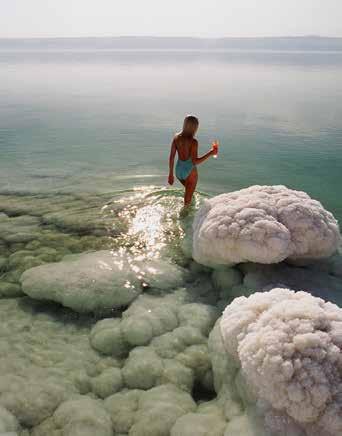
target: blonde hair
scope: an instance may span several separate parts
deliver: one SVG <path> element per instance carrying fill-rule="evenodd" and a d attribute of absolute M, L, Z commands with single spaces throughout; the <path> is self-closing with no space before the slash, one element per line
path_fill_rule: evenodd
<path fill-rule="evenodd" d="M 199 125 L 199 121 L 197 117 L 193 115 L 188 115 L 184 118 L 183 127 L 183 132 L 186 133 L 193 135 L 198 127 Z"/>

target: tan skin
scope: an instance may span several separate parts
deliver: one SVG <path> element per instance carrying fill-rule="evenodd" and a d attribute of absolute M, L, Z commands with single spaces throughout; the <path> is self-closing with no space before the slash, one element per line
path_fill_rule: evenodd
<path fill-rule="evenodd" d="M 198 142 L 194 137 L 198 129 L 198 125 L 193 123 L 185 123 L 182 132 L 176 135 L 172 141 L 169 159 L 169 172 L 168 183 L 173 186 L 174 180 L 174 163 L 176 154 L 178 153 L 178 158 L 182 160 L 187 160 L 191 157 L 193 164 L 198 165 L 202 163 L 215 153 L 215 149 L 212 149 L 204 155 L 200 157 L 198 155 Z M 185 180 L 179 180 L 185 188 L 184 203 L 185 207 L 191 204 L 194 192 L 196 188 L 198 177 L 197 167 L 195 166 L 189 175 Z"/>

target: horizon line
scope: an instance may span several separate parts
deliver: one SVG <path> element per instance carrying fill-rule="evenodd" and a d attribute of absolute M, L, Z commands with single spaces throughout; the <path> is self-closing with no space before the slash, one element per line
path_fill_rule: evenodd
<path fill-rule="evenodd" d="M 338 39 L 342 39 L 342 35 L 329 36 L 312 34 L 306 34 L 304 35 L 289 35 L 267 36 L 182 36 L 150 35 L 128 35 L 86 36 L 0 36 L 0 39 L 12 40 L 25 39 L 89 39 L 124 38 L 144 38 L 167 39 L 207 39 L 211 40 L 234 39 L 271 39 L 294 38 Z"/>

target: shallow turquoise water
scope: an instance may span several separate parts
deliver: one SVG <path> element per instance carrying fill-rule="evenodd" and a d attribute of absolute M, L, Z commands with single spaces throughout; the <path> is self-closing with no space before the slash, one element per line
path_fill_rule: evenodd
<path fill-rule="evenodd" d="M 115 52 L 37 52 L 15 53 L 1 52 L 0 57 L 0 190 L 73 190 L 105 192 L 140 185 L 153 184 L 159 186 L 165 184 L 169 143 L 172 136 L 180 127 L 184 113 L 196 113 L 202 122 L 198 136 L 203 152 L 212 139 L 218 138 L 222 145 L 219 159 L 210 161 L 201 168 L 199 189 L 213 194 L 256 184 L 283 184 L 306 191 L 323 202 L 337 217 L 342 218 L 342 206 L 339 193 L 342 163 L 342 55 L 337 53 L 263 53 Z"/>

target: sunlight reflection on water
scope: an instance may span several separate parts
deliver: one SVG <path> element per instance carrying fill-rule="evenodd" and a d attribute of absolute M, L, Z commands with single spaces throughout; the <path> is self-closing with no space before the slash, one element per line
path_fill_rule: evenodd
<path fill-rule="evenodd" d="M 108 227 L 108 233 L 113 235 L 113 229 L 119 220 L 123 225 L 124 230 L 118 236 L 113 237 L 112 260 L 113 264 L 120 270 L 128 268 L 133 272 L 143 287 L 147 285 L 145 276 L 158 275 L 160 271 L 152 265 L 148 265 L 144 262 L 166 257 L 174 263 L 177 253 L 181 256 L 180 243 L 184 236 L 184 220 L 179 216 L 183 206 L 183 190 L 170 189 L 153 186 L 135 187 L 132 191 L 123 192 L 119 197 L 115 197 L 102 207 L 102 216 Z M 194 211 L 199 206 L 201 195 L 197 193 L 194 200 Z M 134 284 L 128 281 L 123 284 L 125 288 L 134 288 Z"/>

